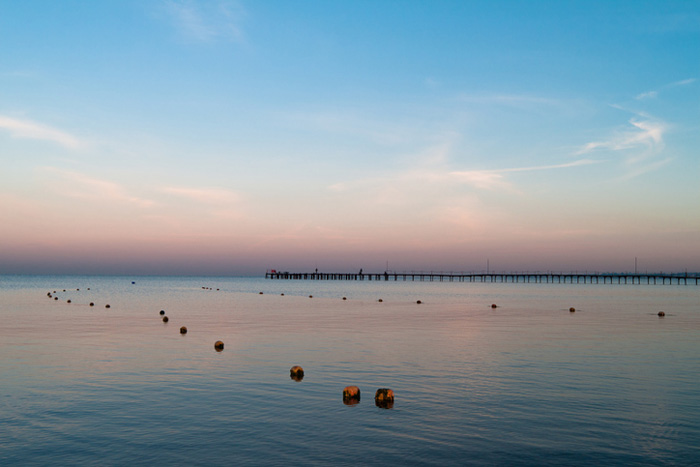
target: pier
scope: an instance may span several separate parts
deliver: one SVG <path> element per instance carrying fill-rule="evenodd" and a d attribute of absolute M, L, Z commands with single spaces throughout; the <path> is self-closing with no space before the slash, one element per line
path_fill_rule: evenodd
<path fill-rule="evenodd" d="M 266 271 L 265 279 L 280 280 L 358 281 L 400 281 L 441 282 L 500 283 L 541 283 L 564 284 L 621 284 L 674 285 L 700 285 L 700 274 L 625 273 L 571 272 L 567 273 L 545 272 L 505 272 L 501 273 L 487 272 L 468 273 L 418 272 L 406 272 L 358 273 L 288 272 Z"/>

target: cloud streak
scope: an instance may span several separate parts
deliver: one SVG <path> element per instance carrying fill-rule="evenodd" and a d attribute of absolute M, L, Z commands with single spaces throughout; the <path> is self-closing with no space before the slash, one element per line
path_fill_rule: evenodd
<path fill-rule="evenodd" d="M 240 198 L 238 194 L 230 190 L 215 188 L 206 188 L 202 189 L 194 188 L 172 187 L 166 187 L 161 190 L 164 193 L 181 197 L 210 205 L 228 205 L 239 202 Z"/>
<path fill-rule="evenodd" d="M 639 148 L 643 148 L 652 151 L 658 151 L 662 149 L 664 144 L 663 139 L 664 134 L 667 130 L 667 125 L 663 122 L 649 118 L 643 120 L 633 118 L 628 121 L 630 127 L 616 133 L 606 140 L 589 142 L 576 152 L 576 156 L 590 153 L 597 150 L 606 150 L 619 151 Z M 640 113 L 640 116 L 646 116 Z"/>
<path fill-rule="evenodd" d="M 145 208 L 153 206 L 157 203 L 152 200 L 133 196 L 129 194 L 126 188 L 119 184 L 114 182 L 89 176 L 82 173 L 51 167 L 44 167 L 45 171 L 52 173 L 60 177 L 59 182 L 54 188 L 61 195 L 75 198 L 86 199 L 93 201 L 127 203 L 140 206 Z"/>
<path fill-rule="evenodd" d="M 454 180 L 471 184 L 477 188 L 484 189 L 505 188 L 510 186 L 505 180 L 503 174 L 517 172 L 527 172 L 553 170 L 570 168 L 594 164 L 602 162 L 588 159 L 581 159 L 567 163 L 552 165 L 510 168 L 487 170 L 453 171 L 446 174 Z"/>
<path fill-rule="evenodd" d="M 18 119 L 0 115 L 0 129 L 6 130 L 13 138 L 26 139 L 32 139 L 50 141 L 70 149 L 77 149 L 85 144 L 74 136 L 66 132 L 34 121 Z"/>
<path fill-rule="evenodd" d="M 237 2 L 221 0 L 201 3 L 190 0 L 169 0 L 164 3 L 165 10 L 175 26 L 182 35 L 197 42 L 208 43 L 223 40 L 241 42 L 245 36 L 240 26 L 240 19 L 243 10 Z"/>

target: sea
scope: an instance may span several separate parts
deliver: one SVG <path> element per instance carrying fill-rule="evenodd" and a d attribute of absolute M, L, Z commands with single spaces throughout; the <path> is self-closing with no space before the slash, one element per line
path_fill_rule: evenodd
<path fill-rule="evenodd" d="M 700 285 L 494 283 L 276 280 L 257 277 L 54 276 L 0 275 L 0 465 L 597 465 L 700 465 Z M 377 389 L 392 389 L 394 404 L 375 403 Z M 343 400 L 343 389 L 349 385 L 360 388 L 360 400 Z M 290 368 L 301 365 L 304 378 L 291 378 Z"/>

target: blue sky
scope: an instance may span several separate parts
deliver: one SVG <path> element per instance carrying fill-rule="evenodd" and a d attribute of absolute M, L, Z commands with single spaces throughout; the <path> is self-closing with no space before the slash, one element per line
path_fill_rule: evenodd
<path fill-rule="evenodd" d="M 0 1 L 0 238 L 0 272 L 59 272 L 253 274 L 268 269 L 384 270 L 386 261 L 397 270 L 479 270 L 488 258 L 496 270 L 629 270 L 638 256 L 640 267 L 651 270 L 700 270 L 700 4 L 693 2 L 504 2 L 152 1 Z"/>

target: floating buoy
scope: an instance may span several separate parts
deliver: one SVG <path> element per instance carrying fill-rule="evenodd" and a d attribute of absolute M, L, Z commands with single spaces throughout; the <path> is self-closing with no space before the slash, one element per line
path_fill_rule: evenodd
<path fill-rule="evenodd" d="M 215 350 L 219 352 L 223 350 L 224 348 L 224 343 L 221 341 L 216 341 L 214 345 Z"/>
<path fill-rule="evenodd" d="M 63 292 L 66 292 L 66 289 L 63 289 Z"/>
<path fill-rule="evenodd" d="M 165 315 L 165 311 L 163 310 L 161 310 L 160 313 L 160 315 Z"/>
<path fill-rule="evenodd" d="M 92 302 L 90 302 L 89 306 L 92 307 L 94 306 L 94 303 Z"/>
<path fill-rule="evenodd" d="M 342 297 L 342 300 L 347 300 L 347 298 L 346 297 Z"/>
<path fill-rule="evenodd" d="M 290 378 L 296 381 L 301 381 L 304 377 L 304 371 L 302 367 L 301 366 L 295 365 L 290 370 Z"/>
<path fill-rule="evenodd" d="M 107 304 L 106 303 L 105 308 L 110 308 L 110 306 L 111 305 Z"/>
<path fill-rule="evenodd" d="M 570 307 L 569 310 L 569 312 L 574 312 L 577 310 L 573 307 Z"/>
<path fill-rule="evenodd" d="M 309 295 L 309 298 L 313 298 L 313 295 Z"/>
<path fill-rule="evenodd" d="M 87 289 L 88 290 L 90 290 L 89 286 Z"/>
<path fill-rule="evenodd" d="M 71 303 L 71 300 L 69 299 L 68 298 L 67 303 Z"/>
<path fill-rule="evenodd" d="M 135 284 L 135 281 L 132 281 L 131 284 Z"/>
<path fill-rule="evenodd" d="M 497 305 L 496 304 L 492 304 L 491 307 L 491 308 L 495 308 L 493 309 L 497 308 Z"/>
<path fill-rule="evenodd" d="M 258 293 L 261 295 L 264 293 L 262 291 Z"/>
<path fill-rule="evenodd" d="M 378 302 L 381 302 L 379 303 L 383 302 L 383 299 L 379 298 L 381 299 L 378 299 Z"/>
<path fill-rule="evenodd" d="M 165 324 L 166 323 L 169 321 L 169 318 L 166 316 L 163 316 L 162 320 Z"/>
<path fill-rule="evenodd" d="M 385 388 L 381 388 L 376 390 L 375 397 L 375 406 L 382 408 L 392 408 L 394 401 L 394 395 L 393 390 Z"/>
<path fill-rule="evenodd" d="M 346 405 L 357 405 L 360 401 L 360 389 L 356 386 L 349 386 L 344 388 L 343 393 L 343 403 Z"/>
<path fill-rule="evenodd" d="M 79 291 L 81 289 L 77 288 L 76 291 Z"/>
<path fill-rule="evenodd" d="M 187 331 L 187 327 L 183 326 L 180 329 L 180 333 L 182 334 L 186 334 L 188 330 Z"/>
<path fill-rule="evenodd" d="M 422 301 L 421 300 L 417 300 L 416 304 L 417 303 L 418 304 L 422 304 Z"/>
<path fill-rule="evenodd" d="M 54 300 L 58 300 L 58 297 L 54 297 Z"/>
<path fill-rule="evenodd" d="M 660 317 L 664 317 L 665 316 L 665 312 L 663 311 L 659 311 L 657 315 Z"/>
<path fill-rule="evenodd" d="M 286 294 L 282 293 L 279 295 L 283 296 Z"/>

